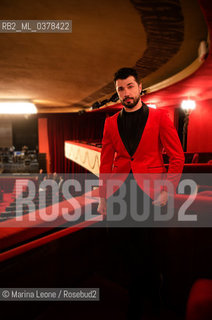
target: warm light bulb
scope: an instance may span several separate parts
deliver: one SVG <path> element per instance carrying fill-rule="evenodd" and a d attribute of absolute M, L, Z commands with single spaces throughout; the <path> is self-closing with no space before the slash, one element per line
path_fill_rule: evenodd
<path fill-rule="evenodd" d="M 194 110 L 196 106 L 196 102 L 194 100 L 186 99 L 188 100 L 183 100 L 181 104 L 181 108 L 184 110 L 188 111 L 190 110 Z"/>

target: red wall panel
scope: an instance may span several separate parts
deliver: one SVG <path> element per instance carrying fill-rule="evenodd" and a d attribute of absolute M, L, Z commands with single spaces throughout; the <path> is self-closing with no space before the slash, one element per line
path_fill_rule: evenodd
<path fill-rule="evenodd" d="M 50 172 L 50 154 L 49 149 L 48 132 L 48 119 L 46 118 L 39 118 L 38 121 L 38 130 L 39 148 L 39 153 L 46 153 L 46 157 L 47 165 L 46 163 L 47 172 Z"/>
<path fill-rule="evenodd" d="M 187 152 L 212 152 L 212 100 L 208 100 L 206 101 L 199 101 L 196 106 L 196 109 L 190 114 L 188 128 Z"/>

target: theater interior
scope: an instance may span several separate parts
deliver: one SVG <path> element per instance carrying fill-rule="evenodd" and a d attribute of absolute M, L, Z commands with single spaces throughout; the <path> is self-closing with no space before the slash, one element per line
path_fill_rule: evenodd
<path fill-rule="evenodd" d="M 211 232 L 212 184 L 212 128 L 211 124 L 212 100 L 212 2 L 208 0 L 77 0 L 39 0 L 32 2 L 25 0 L 1 0 L 0 5 L 1 18 L 0 43 L 0 213 L 0 270 L 1 288 L 99 288 L 99 301 L 74 301 L 64 300 L 41 301 L 9 300 L 0 296 L 1 315 L 8 319 L 16 318 L 37 320 L 50 319 L 126 319 L 129 298 L 126 287 L 127 279 L 117 255 L 115 262 L 111 268 L 108 229 L 102 216 L 97 212 L 98 198 L 98 187 L 94 188 L 92 195 L 84 189 L 73 190 L 69 200 L 64 196 L 62 187 L 67 179 L 78 179 L 81 183 L 88 178 L 98 182 L 103 132 L 105 119 L 120 111 L 123 107 L 116 93 L 112 77 L 120 67 L 132 67 L 136 69 L 142 84 L 141 100 L 150 107 L 165 110 L 174 124 L 184 151 L 185 161 L 182 177 L 198 180 L 195 200 L 188 209 L 187 214 L 195 214 L 204 222 L 196 227 L 186 224 L 156 228 L 154 242 L 161 271 L 161 291 L 162 309 L 159 316 L 154 316 L 149 305 L 145 305 L 145 314 L 139 319 L 180 320 L 212 320 L 212 242 Z M 35 32 L 28 27 L 21 31 L 10 29 L 10 23 L 5 30 L 2 23 L 21 20 L 73 21 L 68 33 L 58 29 L 49 31 L 39 21 Z M 30 187 L 33 191 L 32 206 L 26 204 L 20 213 L 16 207 L 19 200 L 29 196 Z M 186 194 L 177 194 L 175 200 L 175 212 L 185 205 L 190 192 Z M 45 183 L 49 178 L 57 184 L 56 201 L 52 201 L 54 191 L 47 186 L 44 192 Z M 32 112 L 20 109 L 23 103 L 28 103 L 34 108 Z M 169 158 L 164 150 L 163 159 L 168 170 Z M 85 220 L 86 211 L 91 209 L 93 215 Z M 78 219 L 71 219 L 75 211 L 80 212 Z M 43 191 L 46 198 L 44 205 L 40 204 Z M 191 103 L 183 110 L 183 101 Z M 56 216 L 51 220 L 46 219 L 52 214 Z M 9 109 L 13 102 L 16 109 Z"/>

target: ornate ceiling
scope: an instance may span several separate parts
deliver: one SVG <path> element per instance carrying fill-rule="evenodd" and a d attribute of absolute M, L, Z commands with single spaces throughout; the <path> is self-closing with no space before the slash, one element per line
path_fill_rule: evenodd
<path fill-rule="evenodd" d="M 0 83 L 0 99 L 28 99 L 35 102 L 39 112 L 77 112 L 82 109 L 88 108 L 95 102 L 109 97 L 115 92 L 112 80 L 114 72 L 119 68 L 125 66 L 132 66 L 136 67 L 145 88 L 155 84 L 169 77 L 182 70 L 194 61 L 197 57 L 200 40 L 207 40 L 207 28 L 197 0 L 100 0 L 39 0 L 32 2 L 25 0 L 1 0 L 0 4 L 1 20 L 28 20 L 61 19 L 72 20 L 73 28 L 72 33 L 41 34 L 25 33 L 0 33 L 0 68 L 1 72 Z"/>

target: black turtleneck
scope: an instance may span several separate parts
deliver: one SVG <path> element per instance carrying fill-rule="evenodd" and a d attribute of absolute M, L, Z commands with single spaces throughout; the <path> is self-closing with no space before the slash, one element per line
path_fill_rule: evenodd
<path fill-rule="evenodd" d="M 148 117 L 149 112 L 149 108 L 143 103 L 142 102 L 142 107 L 139 109 L 135 111 L 131 112 L 126 112 L 124 108 L 122 110 L 119 115 L 117 120 L 118 122 L 118 126 L 121 138 L 130 156 L 133 156 L 138 146 L 144 130 Z"/>

